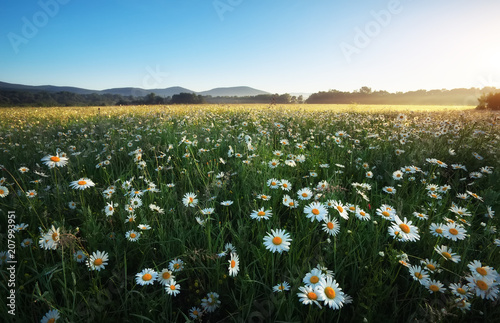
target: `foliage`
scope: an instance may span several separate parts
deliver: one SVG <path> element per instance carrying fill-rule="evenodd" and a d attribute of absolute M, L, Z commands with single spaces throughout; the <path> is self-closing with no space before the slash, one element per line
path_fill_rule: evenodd
<path fill-rule="evenodd" d="M 494 93 L 493 92 L 488 94 L 483 94 L 478 100 L 479 102 L 477 107 L 476 108 L 480 110 L 500 110 L 500 92 Z"/>

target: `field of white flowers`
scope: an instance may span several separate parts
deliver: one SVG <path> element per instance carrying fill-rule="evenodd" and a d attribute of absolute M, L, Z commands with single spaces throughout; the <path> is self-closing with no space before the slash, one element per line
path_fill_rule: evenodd
<path fill-rule="evenodd" d="M 413 320 L 490 321 L 500 316 L 499 295 L 500 235 L 497 231 L 500 208 L 500 115 L 464 109 L 383 109 L 327 106 L 316 108 L 301 106 L 185 106 L 19 109 L 0 109 L 0 265 L 2 305 L 2 322 L 74 322 L 105 321 L 144 322 L 176 321 L 325 322 L 336 321 L 397 322 Z"/>

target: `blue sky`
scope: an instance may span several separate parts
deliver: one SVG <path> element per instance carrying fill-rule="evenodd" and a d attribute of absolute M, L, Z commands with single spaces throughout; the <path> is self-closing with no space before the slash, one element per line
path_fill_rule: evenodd
<path fill-rule="evenodd" d="M 401 91 L 465 87 L 500 86 L 500 44 L 497 40 L 500 29 L 500 1 L 494 0 L 384 0 L 333 1 L 319 0 L 120 0 L 57 0 L 23 1 L 0 0 L 0 81 L 33 85 L 65 85 L 99 90 L 114 87 L 164 88 L 178 85 L 198 92 L 212 88 L 244 85 L 275 93 L 315 92 L 335 89 L 351 91 L 367 85 L 375 90 Z"/>

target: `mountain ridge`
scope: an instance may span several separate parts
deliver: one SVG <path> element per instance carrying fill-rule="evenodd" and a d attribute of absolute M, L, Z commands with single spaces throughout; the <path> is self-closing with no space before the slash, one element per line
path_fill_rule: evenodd
<path fill-rule="evenodd" d="M 38 86 L 10 83 L 0 81 L 0 89 L 4 90 L 25 91 L 69 92 L 80 94 L 90 94 L 94 93 L 99 94 L 118 94 L 124 96 L 131 96 L 138 97 L 145 96 L 152 93 L 159 96 L 166 97 L 181 93 L 193 93 L 205 96 L 235 96 L 239 97 L 248 96 L 253 96 L 261 94 L 270 94 L 272 93 L 246 86 L 222 87 L 214 88 L 210 90 L 197 92 L 180 86 L 174 86 L 166 88 L 149 89 L 145 89 L 134 87 L 127 87 L 113 88 L 101 90 L 93 90 L 76 87 L 66 86 L 42 85 Z"/>

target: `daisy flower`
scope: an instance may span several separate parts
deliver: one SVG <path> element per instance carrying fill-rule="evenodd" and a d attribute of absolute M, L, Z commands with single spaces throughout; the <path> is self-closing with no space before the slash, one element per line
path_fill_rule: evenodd
<path fill-rule="evenodd" d="M 453 295 L 458 297 L 462 299 L 468 299 L 471 297 L 472 293 L 471 293 L 468 285 L 459 284 L 451 283 L 448 287 Z"/>
<path fill-rule="evenodd" d="M 276 252 L 281 253 L 284 251 L 288 251 L 290 247 L 290 243 L 292 239 L 290 238 L 290 234 L 285 231 L 286 230 L 278 229 L 276 230 L 271 230 L 271 233 L 267 233 L 267 236 L 263 237 L 265 247 L 272 252 Z"/>
<path fill-rule="evenodd" d="M 324 305 L 336 310 L 342 308 L 345 300 L 344 294 L 336 281 L 332 277 L 328 277 L 324 280 L 320 281 L 317 291 L 320 296 L 324 302 Z"/>
<path fill-rule="evenodd" d="M 274 178 L 267 180 L 267 186 L 272 189 L 276 189 L 279 188 L 281 183 L 276 179 Z"/>
<path fill-rule="evenodd" d="M 396 213 L 394 209 L 394 208 L 384 204 L 376 210 L 376 214 L 387 220 L 392 221 L 396 220 L 395 219 Z"/>
<path fill-rule="evenodd" d="M 201 305 L 205 311 L 210 313 L 215 311 L 220 305 L 221 303 L 219 299 L 219 294 L 218 294 L 214 292 L 209 292 L 206 297 L 202 299 Z"/>
<path fill-rule="evenodd" d="M 303 279 L 303 283 L 307 286 L 314 288 L 316 288 L 322 280 L 326 279 L 326 277 L 321 270 L 317 268 L 313 268 L 312 270 L 305 275 Z"/>
<path fill-rule="evenodd" d="M 0 197 L 4 198 L 5 197 L 9 194 L 9 189 L 8 191 L 7 187 L 3 186 L 0 186 Z"/>
<path fill-rule="evenodd" d="M 418 212 L 413 212 L 413 214 L 416 218 L 417 216 L 417 219 L 422 220 L 426 220 L 428 219 L 428 215 Z"/>
<path fill-rule="evenodd" d="M 201 319 L 203 313 L 201 309 L 197 307 L 192 307 L 189 312 L 189 317 L 195 320 L 197 319 Z"/>
<path fill-rule="evenodd" d="M 229 261 L 229 276 L 235 277 L 238 273 L 239 269 L 239 256 L 235 253 L 231 253 L 231 258 Z"/>
<path fill-rule="evenodd" d="M 332 201 L 332 205 L 331 207 L 336 210 L 343 219 L 348 220 L 349 218 L 347 210 L 347 208 L 343 203 L 339 201 L 334 200 Z"/>
<path fill-rule="evenodd" d="M 463 298 L 457 298 L 455 301 L 455 306 L 461 310 L 463 314 L 465 311 L 469 311 L 471 306 L 471 303 L 467 301 Z"/>
<path fill-rule="evenodd" d="M 54 155 L 48 155 L 42 158 L 41 161 L 50 168 L 59 167 L 63 167 L 68 163 L 68 159 L 67 157 L 59 156 L 59 154 Z"/>
<path fill-rule="evenodd" d="M 443 245 L 439 247 L 435 247 L 434 250 L 447 260 L 449 260 L 455 263 L 458 263 L 461 259 L 461 257 L 455 253 L 453 253 L 451 248 L 449 248 L 446 246 Z"/>
<path fill-rule="evenodd" d="M 437 293 L 439 292 L 444 293 L 446 289 L 445 290 L 444 286 L 440 281 L 436 280 L 428 280 L 426 286 L 430 293 Z"/>
<path fill-rule="evenodd" d="M 281 283 L 280 283 L 274 286 L 273 287 L 273 292 L 281 292 L 290 290 L 290 286 L 286 281 Z"/>
<path fill-rule="evenodd" d="M 431 223 L 430 227 L 429 228 L 430 232 L 433 236 L 440 237 L 444 237 L 444 235 L 445 225 L 441 224 Z"/>
<path fill-rule="evenodd" d="M 33 240 L 31 238 L 28 238 L 24 239 L 21 243 L 21 247 L 25 248 L 31 246 L 33 244 Z"/>
<path fill-rule="evenodd" d="M 173 279 L 171 279 L 170 283 L 166 286 L 165 287 L 166 292 L 170 295 L 173 295 L 174 297 L 178 294 L 180 293 L 180 285 L 176 283 L 177 282 Z"/>
<path fill-rule="evenodd" d="M 487 266 L 482 266 L 481 262 L 478 260 L 474 260 L 468 264 L 468 267 L 472 274 L 472 275 L 477 277 L 481 279 L 488 279 L 492 280 L 497 279 L 498 275 L 497 271 L 491 267 Z"/>
<path fill-rule="evenodd" d="M 157 272 L 150 268 L 147 268 L 136 274 L 136 283 L 143 286 L 146 285 L 153 285 L 156 280 L 158 276 Z"/>
<path fill-rule="evenodd" d="M 71 182 L 70 184 L 70 188 L 76 189 L 83 190 L 87 188 L 95 186 L 95 183 L 91 180 L 87 178 L 80 178 L 79 180 Z"/>
<path fill-rule="evenodd" d="M 433 273 L 439 273 L 443 270 L 440 269 L 440 265 L 435 261 L 433 260 L 425 259 L 420 261 L 425 267 L 428 270 Z"/>
<path fill-rule="evenodd" d="M 174 258 L 176 259 L 171 260 L 168 266 L 169 269 L 173 272 L 181 271 L 183 268 L 184 262 L 180 259 Z"/>
<path fill-rule="evenodd" d="M 313 196 L 313 192 L 308 188 L 306 188 L 308 187 L 300 189 L 297 193 L 298 197 L 301 200 L 309 200 Z"/>
<path fill-rule="evenodd" d="M 125 233 L 125 238 L 130 241 L 133 242 L 137 242 L 140 237 L 141 233 L 134 230 L 130 230 Z"/>
<path fill-rule="evenodd" d="M 144 230 L 150 230 L 151 228 L 151 226 L 146 224 L 139 224 L 138 227 L 139 229 Z"/>
<path fill-rule="evenodd" d="M 268 162 L 268 167 L 273 169 L 275 168 L 280 164 L 279 160 L 275 159 L 272 159 L 272 160 Z"/>
<path fill-rule="evenodd" d="M 317 301 L 322 301 L 322 299 L 318 294 L 316 290 L 309 286 L 301 286 L 300 288 L 299 286 L 299 291 L 297 294 L 298 298 L 299 296 L 299 300 L 303 305 L 315 304 L 319 307 L 322 308 L 321 304 Z"/>
<path fill-rule="evenodd" d="M 79 250 L 74 253 L 74 260 L 78 262 L 79 263 L 85 262 L 85 261 L 87 257 L 82 250 Z"/>
<path fill-rule="evenodd" d="M 43 323 L 53 323 L 57 321 L 60 317 L 59 313 L 57 309 L 52 309 L 54 310 L 51 310 L 44 315 L 40 322 Z"/>
<path fill-rule="evenodd" d="M 317 202 L 313 202 L 304 208 L 304 214 L 305 212 L 307 218 L 311 219 L 311 222 L 315 221 L 313 220 L 321 221 L 328 215 L 328 211 L 326 209 L 321 203 Z"/>
<path fill-rule="evenodd" d="M 88 266 L 90 270 L 95 270 L 99 271 L 105 267 L 108 263 L 107 262 L 109 258 L 108 252 L 104 252 L 98 251 L 92 254 L 87 261 L 87 266 Z"/>
<path fill-rule="evenodd" d="M 417 227 L 412 225 L 412 221 L 408 221 L 405 217 L 403 222 L 398 216 L 395 216 L 395 222 L 392 227 L 400 233 L 398 235 L 402 236 L 401 237 L 402 241 L 416 241 L 420 239 L 420 237 L 418 233 L 418 229 Z"/>
<path fill-rule="evenodd" d="M 225 200 L 227 201 L 222 201 L 220 204 L 224 206 L 229 206 L 233 204 L 233 201 L 229 200 Z"/>
<path fill-rule="evenodd" d="M 340 226 L 338 222 L 335 218 L 331 219 L 327 216 L 323 219 L 323 222 L 325 223 L 322 224 L 323 230 L 331 236 L 335 236 L 339 233 L 340 229 Z"/>
<path fill-rule="evenodd" d="M 272 215 L 272 214 L 271 210 L 268 210 L 264 211 L 264 207 L 263 207 L 258 210 L 254 210 L 250 215 L 251 218 L 259 221 L 263 219 L 264 220 L 269 220 Z"/>
<path fill-rule="evenodd" d="M 483 299 L 487 299 L 494 300 L 498 297 L 499 287 L 498 289 L 499 282 L 495 280 L 483 278 L 472 276 L 468 276 L 464 278 L 468 281 L 468 287 L 470 288 L 471 292 L 475 293 L 477 297 L 481 297 Z"/>
<path fill-rule="evenodd" d="M 69 202 L 68 203 L 68 207 L 71 209 L 76 209 L 76 202 L 72 201 L 71 201 Z"/>
<path fill-rule="evenodd" d="M 207 208 L 200 210 L 200 213 L 204 215 L 209 215 L 213 214 L 215 209 L 213 208 Z"/>
<path fill-rule="evenodd" d="M 281 184 L 279 184 L 282 190 L 286 191 L 290 191 L 292 187 L 291 183 L 287 180 L 283 179 L 278 182 Z"/>
<path fill-rule="evenodd" d="M 429 279 L 429 276 L 427 271 L 421 268 L 423 267 L 415 265 L 413 266 L 408 266 L 410 275 L 414 280 L 419 281 L 422 285 L 426 285 Z"/>
<path fill-rule="evenodd" d="M 161 285 L 166 286 L 170 284 L 171 280 L 175 279 L 175 277 L 176 276 L 172 275 L 172 271 L 167 268 L 164 268 L 158 275 L 157 279 L 160 283 Z"/>
<path fill-rule="evenodd" d="M 370 219 L 370 214 L 366 213 L 366 212 L 359 208 L 356 208 L 355 215 L 358 219 L 365 221 L 371 220 Z"/>
<path fill-rule="evenodd" d="M 455 223 L 448 223 L 444 226 L 443 231 L 443 236 L 454 241 L 460 240 L 464 240 L 466 237 L 466 230 L 462 226 L 458 225 Z"/>
<path fill-rule="evenodd" d="M 390 186 L 386 186 L 382 188 L 382 192 L 383 191 L 386 193 L 390 194 L 394 194 L 396 193 L 396 189 L 394 187 Z"/>
<path fill-rule="evenodd" d="M 198 203 L 198 199 L 195 197 L 197 197 L 195 193 L 186 193 L 183 198 L 182 200 L 183 204 L 187 207 L 195 207 Z"/>
<path fill-rule="evenodd" d="M 37 192 L 34 190 L 30 190 L 26 192 L 26 196 L 29 198 L 33 198 L 37 196 Z"/>

